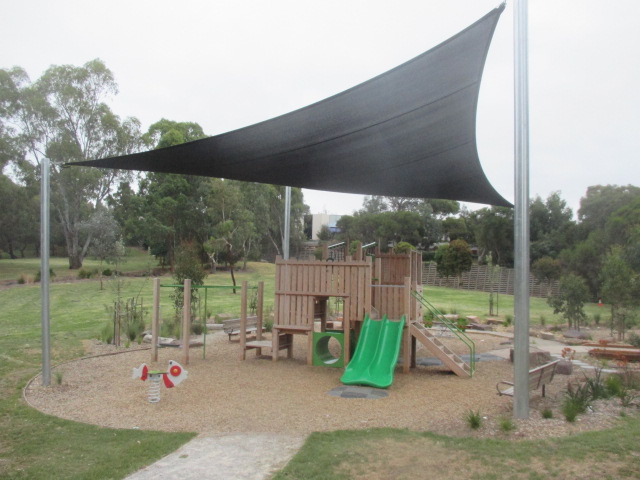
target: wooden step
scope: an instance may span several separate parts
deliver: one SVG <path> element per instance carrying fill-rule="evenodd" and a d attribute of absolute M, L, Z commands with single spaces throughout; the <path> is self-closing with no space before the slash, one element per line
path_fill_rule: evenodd
<path fill-rule="evenodd" d="M 433 336 L 422 324 L 414 323 L 410 327 L 410 333 L 417 339 L 446 366 L 459 376 L 471 376 L 471 371 L 470 366 L 457 355 Z"/>

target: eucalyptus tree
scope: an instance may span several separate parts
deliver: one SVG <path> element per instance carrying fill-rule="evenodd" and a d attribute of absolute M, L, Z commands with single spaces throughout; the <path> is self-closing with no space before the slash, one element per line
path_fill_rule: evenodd
<path fill-rule="evenodd" d="M 31 82 L 25 71 L 19 68 L 0 71 L 0 100 L 5 144 L 7 139 L 13 147 L 13 154 L 10 159 L 14 174 L 26 183 L 37 181 L 40 163 L 45 156 L 51 160 L 52 203 L 56 218 L 63 229 L 70 269 L 80 268 L 92 240 L 91 232 L 83 231 L 83 226 L 96 208 L 101 205 L 116 183 L 124 174 L 118 171 L 76 167 L 67 169 L 62 167 L 65 163 L 132 153 L 141 146 L 139 121 L 134 118 L 121 119 L 112 112 L 106 101 L 117 93 L 117 85 L 112 73 L 101 60 L 95 59 L 80 67 L 70 65 L 50 66 L 36 82 Z"/>

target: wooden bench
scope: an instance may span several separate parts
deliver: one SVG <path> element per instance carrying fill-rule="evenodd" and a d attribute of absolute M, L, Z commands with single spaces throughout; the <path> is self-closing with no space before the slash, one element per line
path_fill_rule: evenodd
<path fill-rule="evenodd" d="M 545 397 L 545 386 L 553 380 L 557 365 L 561 360 L 556 360 L 529 370 L 529 390 L 532 391 L 542 388 L 542 396 Z M 507 381 L 500 381 L 495 385 L 499 395 L 503 395 L 514 396 L 514 383 Z M 503 384 L 510 386 L 502 391 L 499 386 Z"/>
<path fill-rule="evenodd" d="M 241 318 L 235 319 L 223 320 L 223 331 L 229 335 L 229 341 L 231 341 L 232 335 L 240 335 L 240 326 Z M 255 333 L 257 330 L 257 316 L 248 316 L 246 320 L 246 333 Z M 265 330 L 263 326 L 263 331 Z"/>

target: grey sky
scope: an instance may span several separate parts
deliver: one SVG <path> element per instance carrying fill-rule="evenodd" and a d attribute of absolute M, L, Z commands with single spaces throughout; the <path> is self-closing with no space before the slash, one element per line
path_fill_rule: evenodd
<path fill-rule="evenodd" d="M 474 22 L 499 4 L 499 0 L 380 1 L 376 0 L 271 1 L 213 0 L 174 2 L 163 0 L 91 2 L 84 0 L 26 0 L 5 2 L 0 20 L 0 67 L 22 66 L 34 81 L 50 64 L 81 64 L 100 57 L 114 73 L 121 92 L 110 102 L 117 115 L 139 117 L 144 129 L 161 118 L 200 123 L 207 134 L 214 135 L 276 116 L 330 96 L 387 70 L 427 50 Z M 534 0 L 529 2 L 530 105 L 531 117 L 531 195 L 546 196 L 557 189 L 575 211 L 589 184 L 640 184 L 640 168 L 637 163 L 640 147 L 640 27 L 640 2 L 632 0 Z M 505 198 L 513 200 L 513 1 L 509 1 L 498 25 L 488 57 L 480 95 L 477 126 L 480 159 L 490 181 Z M 347 214 L 360 207 L 363 197 L 305 191 L 305 199 L 315 213 L 326 209 L 329 213 Z"/>

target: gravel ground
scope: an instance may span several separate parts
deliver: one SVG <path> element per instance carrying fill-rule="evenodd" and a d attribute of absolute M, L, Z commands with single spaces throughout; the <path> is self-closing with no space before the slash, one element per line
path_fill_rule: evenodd
<path fill-rule="evenodd" d="M 267 357 L 258 358 L 250 351 L 245 362 L 239 360 L 240 350 L 238 342 L 229 342 L 226 334 L 216 333 L 207 337 L 207 359 L 202 359 L 202 348 L 191 349 L 187 380 L 172 389 L 161 388 L 161 402 L 152 404 L 147 401 L 148 382 L 131 379 L 132 369 L 144 362 L 152 369 L 165 369 L 170 359 L 181 361 L 181 352 L 174 348 L 160 349 L 160 361 L 152 365 L 149 350 L 129 350 L 125 353 L 87 358 L 61 365 L 53 370 L 62 372 L 62 384 L 43 388 L 38 377 L 25 388 L 25 397 L 29 404 L 45 413 L 72 420 L 109 427 L 199 432 L 202 436 L 228 434 L 275 434 L 303 436 L 315 431 L 388 427 L 424 430 L 450 435 L 483 437 L 501 435 L 500 419 L 511 416 L 512 398 L 497 396 L 495 387 L 496 381 L 512 378 L 512 364 L 507 360 L 478 362 L 474 378 L 460 378 L 442 367 L 419 367 L 406 376 L 398 369 L 388 397 L 374 400 L 329 396 L 329 391 L 340 385 L 341 369 L 305 366 L 306 338 L 300 335 L 295 338 L 294 358 L 273 362 Z M 510 438 L 538 438 L 563 435 L 611 426 L 620 415 L 621 407 L 612 401 L 594 405 L 593 413 L 582 415 L 573 425 L 565 422 L 558 408 L 569 377 L 556 376 L 543 400 L 536 391 L 531 400 L 531 419 L 517 421 Z M 474 335 L 478 353 L 508 351 L 505 339 L 486 335 Z M 485 427 L 478 431 L 470 431 L 464 417 L 470 410 L 479 411 L 485 418 Z M 114 347 L 91 343 L 88 354 L 113 352 Z M 547 406 L 554 411 L 554 419 L 541 419 L 540 411 Z M 417 356 L 430 356 L 427 350 L 421 349 Z"/>

